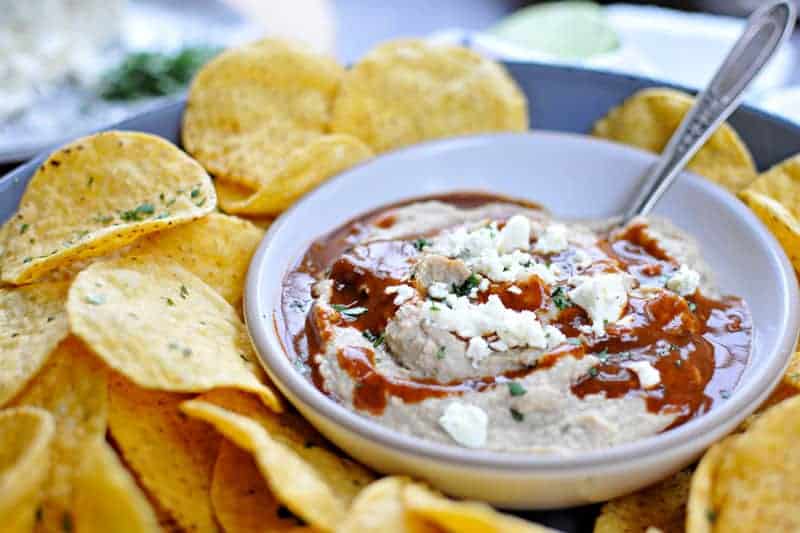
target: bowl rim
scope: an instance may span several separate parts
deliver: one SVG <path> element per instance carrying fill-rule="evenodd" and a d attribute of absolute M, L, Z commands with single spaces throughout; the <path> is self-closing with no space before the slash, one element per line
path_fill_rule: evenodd
<path fill-rule="evenodd" d="M 264 304 L 259 296 L 263 286 L 277 280 L 262 281 L 261 270 L 272 255 L 281 251 L 270 246 L 299 208 L 323 195 L 351 173 L 413 153 L 437 152 L 457 147 L 461 144 L 493 142 L 509 137 L 579 138 L 585 142 L 605 144 L 624 152 L 630 157 L 653 162 L 656 158 L 653 154 L 634 148 L 580 134 L 537 130 L 520 133 L 498 133 L 449 138 L 421 143 L 389 152 L 351 168 L 329 180 L 294 204 L 271 225 L 251 261 L 245 288 L 244 311 L 247 328 L 261 364 L 279 388 L 326 420 L 377 445 L 404 454 L 461 468 L 467 467 L 491 471 L 557 473 L 570 469 L 589 470 L 614 466 L 668 452 L 700 440 L 735 419 L 741 421 L 754 410 L 778 382 L 794 350 L 800 325 L 800 298 L 794 270 L 780 244 L 749 208 L 728 191 L 706 179 L 685 171 L 681 178 L 702 189 L 744 220 L 767 245 L 769 256 L 778 268 L 782 300 L 774 305 L 782 318 L 780 336 L 772 353 L 756 368 L 748 366 L 745 372 L 757 372 L 746 388 L 740 388 L 722 405 L 674 429 L 620 445 L 571 454 L 529 454 L 469 449 L 401 433 L 360 415 L 326 396 L 296 370 L 289 359 L 275 325 L 274 309 Z M 309 244 L 318 234 L 307 237 Z"/>

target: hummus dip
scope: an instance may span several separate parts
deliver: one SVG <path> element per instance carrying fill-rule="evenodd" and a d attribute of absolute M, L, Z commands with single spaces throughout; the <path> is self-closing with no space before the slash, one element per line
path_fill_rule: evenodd
<path fill-rule="evenodd" d="M 304 257 L 284 281 L 278 327 L 294 363 L 321 391 L 348 408 L 397 431 L 430 440 L 487 450 L 536 453 L 566 453 L 608 447 L 654 435 L 702 414 L 729 396 L 747 365 L 753 326 L 744 301 L 719 295 L 696 242 L 666 221 L 642 219 L 616 231 L 608 221 L 588 223 L 558 221 L 534 204 L 481 193 L 464 193 L 409 201 L 370 212 L 313 243 Z"/>

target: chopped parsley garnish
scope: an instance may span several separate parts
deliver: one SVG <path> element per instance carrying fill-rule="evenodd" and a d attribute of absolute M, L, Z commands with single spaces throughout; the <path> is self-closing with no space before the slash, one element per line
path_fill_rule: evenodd
<path fill-rule="evenodd" d="M 604 364 L 608 361 L 608 351 L 607 349 L 603 349 L 602 351 L 596 354 L 600 361 Z"/>
<path fill-rule="evenodd" d="M 436 358 L 440 360 L 444 359 L 445 358 L 446 350 L 444 346 L 440 346 L 437 350 L 436 354 Z"/>
<path fill-rule="evenodd" d="M 595 367 L 593 367 L 588 370 L 588 375 L 591 377 L 595 377 L 599 374 L 599 370 Z"/>
<path fill-rule="evenodd" d="M 350 307 L 340 304 L 332 304 L 333 309 L 340 313 L 344 318 L 350 320 L 354 320 L 361 315 L 367 312 L 367 308 L 363 307 Z"/>
<path fill-rule="evenodd" d="M 556 287 L 551 295 L 553 302 L 559 310 L 563 310 L 573 306 L 573 302 L 569 298 L 566 293 L 565 289 L 562 287 Z"/>
<path fill-rule="evenodd" d="M 250 362 L 250 360 L 248 356 L 243 353 L 242 354 L 240 351 L 239 356 L 244 362 Z"/>
<path fill-rule="evenodd" d="M 100 305 L 104 303 L 105 303 L 105 297 L 102 295 L 91 294 L 87 294 L 85 297 L 85 301 L 90 304 L 95 305 Z"/>
<path fill-rule="evenodd" d="M 204 197 L 194 205 L 198 206 L 196 207 L 201 207 L 205 204 L 206 200 L 206 198 Z"/>
<path fill-rule="evenodd" d="M 185 348 L 182 350 L 182 354 L 184 357 L 188 357 L 192 355 L 192 350 L 189 348 Z"/>
<path fill-rule="evenodd" d="M 99 215 L 95 217 L 94 217 L 93 221 L 99 223 L 106 224 L 112 221 L 113 217 L 109 215 Z"/>
<path fill-rule="evenodd" d="M 196 188 L 191 191 L 190 196 L 192 198 L 196 198 L 200 193 L 200 189 L 198 188 Z"/>
<path fill-rule="evenodd" d="M 186 299 L 188 296 L 189 292 L 185 285 L 181 285 L 180 290 L 180 294 L 181 298 Z"/>
<path fill-rule="evenodd" d="M 19 232 L 20 234 L 24 234 L 29 228 L 29 224 L 25 223 L 24 223 L 20 225 Z"/>
<path fill-rule="evenodd" d="M 437 305 L 433 304 L 430 306 L 430 310 L 435 312 L 440 311 L 440 309 Z"/>
<path fill-rule="evenodd" d="M 524 419 L 524 414 L 512 407 L 509 410 L 512 417 L 516 422 L 522 422 Z"/>
<path fill-rule="evenodd" d="M 689 302 L 688 305 L 689 309 L 691 312 L 695 312 L 697 308 L 697 305 L 693 302 Z"/>
<path fill-rule="evenodd" d="M 419 251 L 422 251 L 425 247 L 430 246 L 430 242 L 427 239 L 423 238 L 417 238 L 413 243 L 414 247 Z"/>
<path fill-rule="evenodd" d="M 87 187 L 90 187 L 94 182 L 94 178 L 95 177 L 91 176 L 87 179 Z"/>
<path fill-rule="evenodd" d="M 470 293 L 473 288 L 477 288 L 480 283 L 480 279 L 474 274 L 470 274 L 470 275 L 461 285 L 452 284 L 452 290 L 456 295 L 461 296 L 466 296 Z"/>
<path fill-rule="evenodd" d="M 713 523 L 715 522 L 717 518 L 717 514 L 714 510 L 710 509 L 706 510 L 706 518 L 709 523 Z"/>
<path fill-rule="evenodd" d="M 362 332 L 362 334 L 368 341 L 372 343 L 373 347 L 377 348 L 383 344 L 385 339 L 384 338 L 384 333 L 382 332 L 378 334 L 373 333 L 372 331 L 367 329 Z"/>
<path fill-rule="evenodd" d="M 526 394 L 527 390 L 522 385 L 515 381 L 511 381 L 507 383 L 509 392 L 512 397 L 522 396 L 522 395 Z"/>
<path fill-rule="evenodd" d="M 578 346 L 582 345 L 582 341 L 578 338 L 568 338 L 567 341 L 570 344 Z"/>
<path fill-rule="evenodd" d="M 168 306 L 174 306 L 175 304 L 174 300 L 173 299 L 169 297 L 165 297 L 165 300 Z"/>
<path fill-rule="evenodd" d="M 23 262 L 24 264 L 28 263 L 32 261 L 32 257 L 28 256 L 28 257 L 23 258 Z"/>
<path fill-rule="evenodd" d="M 153 205 L 149 203 L 143 203 L 138 206 L 132 210 L 125 211 L 120 214 L 120 218 L 124 221 L 139 221 L 154 213 L 155 209 Z"/>

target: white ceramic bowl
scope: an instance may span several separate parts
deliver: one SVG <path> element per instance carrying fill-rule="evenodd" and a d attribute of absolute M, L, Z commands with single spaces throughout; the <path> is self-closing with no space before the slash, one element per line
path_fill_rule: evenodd
<path fill-rule="evenodd" d="M 245 310 L 249 330 L 264 367 L 283 393 L 324 435 L 355 458 L 381 472 L 408 474 L 425 479 L 451 495 L 480 499 L 502 507 L 524 509 L 563 507 L 605 500 L 654 482 L 694 461 L 705 448 L 732 430 L 766 398 L 781 376 L 795 346 L 798 323 L 798 289 L 793 269 L 776 241 L 755 216 L 732 195 L 708 181 L 689 174 L 683 175 L 660 203 L 657 213 L 668 217 L 698 238 L 724 292 L 743 296 L 752 311 L 755 334 L 751 360 L 738 387 L 724 404 L 677 428 L 637 442 L 570 456 L 527 455 L 470 450 L 402 435 L 354 413 L 323 395 L 291 365 L 276 331 L 281 285 L 284 277 L 314 239 L 367 210 L 410 197 L 459 190 L 484 190 L 534 200 L 561 217 L 606 217 L 620 212 L 635 190 L 638 179 L 655 158 L 638 150 L 576 135 L 536 132 L 527 134 L 504 134 L 459 138 L 416 146 L 385 155 L 336 177 L 302 199 L 274 223 L 253 259 L 247 280 Z"/>

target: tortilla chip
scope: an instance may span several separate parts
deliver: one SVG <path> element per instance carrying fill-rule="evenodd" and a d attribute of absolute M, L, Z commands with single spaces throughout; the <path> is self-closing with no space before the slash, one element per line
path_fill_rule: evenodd
<path fill-rule="evenodd" d="M 105 435 L 107 415 L 107 381 L 106 370 L 75 337 L 68 337 L 56 349 L 45 366 L 14 401 L 14 405 L 39 407 L 50 412 L 55 420 L 55 436 L 53 440 L 51 454 L 51 467 L 46 484 L 37 531 L 60 532 L 73 528 L 75 521 L 73 501 L 75 494 L 75 479 L 89 442 Z"/>
<path fill-rule="evenodd" d="M 436 533 L 442 530 L 414 515 L 407 510 L 403 500 L 403 489 L 412 483 L 410 479 L 403 477 L 385 477 L 367 486 L 355 499 L 346 519 L 337 529 L 337 533 Z"/>
<path fill-rule="evenodd" d="M 483 503 L 451 500 L 418 483 L 410 483 L 403 489 L 403 497 L 406 508 L 412 513 L 450 533 L 556 533 L 552 529 L 511 516 L 500 513 Z"/>
<path fill-rule="evenodd" d="M 686 506 L 692 474 L 690 470 L 684 470 L 657 484 L 635 493 L 612 500 L 604 505 L 595 525 L 594 533 L 642 533 L 651 528 L 656 528 L 664 533 L 683 533 L 686 516 Z"/>
<path fill-rule="evenodd" d="M 371 150 L 359 140 L 345 135 L 327 135 L 307 147 L 302 156 L 295 157 L 281 172 L 273 176 L 271 180 L 255 190 L 222 180 L 217 180 L 216 185 L 221 208 L 227 212 L 249 215 L 277 215 L 289 207 L 300 197 L 327 179 L 373 156 Z"/>
<path fill-rule="evenodd" d="M 149 256 L 141 258 L 132 257 L 95 263 L 77 276 L 68 293 L 67 311 L 71 329 L 105 362 L 141 387 L 176 392 L 202 392 L 217 387 L 235 387 L 255 393 L 272 409 L 279 411 L 282 406 L 275 391 L 258 379 L 261 374 L 244 325 L 233 308 L 218 294 L 198 278 L 170 260 Z"/>
<path fill-rule="evenodd" d="M 83 451 L 83 457 L 75 477 L 75 490 L 74 507 L 75 531 L 82 533 L 105 533 L 111 531 L 118 533 L 156 533 L 161 531 L 155 512 L 133 477 L 124 467 L 113 448 L 106 442 L 104 436 L 97 436 Z"/>
<path fill-rule="evenodd" d="M 367 470 L 353 462 L 337 455 L 321 445 L 322 441 L 313 429 L 300 417 L 291 413 L 278 415 L 266 409 L 249 395 L 231 390 L 219 390 L 183 403 L 180 408 L 188 415 L 210 423 L 227 438 L 253 455 L 260 470 L 276 498 L 296 515 L 312 526 L 324 531 L 332 531 L 345 517 L 350 504 L 362 487 L 373 479 Z"/>
<path fill-rule="evenodd" d="M 150 257 L 165 257 L 174 261 L 199 278 L 216 291 L 236 309 L 240 308 L 245 279 L 250 261 L 255 250 L 263 237 L 264 232 L 253 224 L 240 218 L 217 213 L 213 213 L 194 222 L 150 235 L 136 242 L 129 253 L 141 257 L 144 262 Z"/>
<path fill-rule="evenodd" d="M 800 531 L 800 515 L 797 511 L 800 500 L 800 485 L 796 482 L 800 474 L 800 448 L 796 445 L 800 437 L 800 397 L 793 397 L 771 408 L 759 417 L 746 432 L 732 436 L 717 444 L 704 456 L 693 478 L 687 513 L 687 532 L 692 533 L 710 532 L 781 531 Z"/>
<path fill-rule="evenodd" d="M 110 381 L 109 423 L 111 434 L 126 462 L 137 475 L 140 481 L 162 509 L 168 512 L 181 527 L 188 531 L 217 531 L 210 500 L 211 476 L 221 439 L 215 430 L 205 423 L 186 417 L 177 408 L 189 395 L 143 390 L 117 374 Z"/>
<path fill-rule="evenodd" d="M 740 197 L 755 213 L 774 235 L 780 243 L 796 269 L 800 268 L 800 154 L 782 162 L 763 174 L 746 189 L 740 192 Z"/>
<path fill-rule="evenodd" d="M 78 140 L 54 152 L 36 172 L 27 187 L 17 212 L 8 224 L 18 230 L 8 232 L 2 264 L 2 280 L 16 284 L 28 283 L 61 266 L 81 258 L 96 257 L 122 247 L 143 235 L 195 219 L 215 210 L 216 195 L 209 177 L 200 165 L 170 143 L 157 136 L 142 133 L 113 131 L 92 135 Z"/>
<path fill-rule="evenodd" d="M 500 131 L 525 131 L 528 127 L 528 112 L 526 97 L 502 66 L 468 49 L 456 46 L 435 44 L 420 40 L 403 39 L 384 43 L 375 48 L 347 72 L 334 104 L 331 131 L 359 137 L 378 153 L 427 140 L 461 135 Z"/>
<path fill-rule="evenodd" d="M 693 104 L 694 98 L 682 92 L 665 88 L 643 89 L 636 93 L 594 125 L 593 135 L 657 153 L 662 151 L 686 114 Z M 752 156 L 744 143 L 732 127 L 725 122 L 689 162 L 688 169 L 717 183 L 735 193 L 756 179 L 756 170 Z"/>
<path fill-rule="evenodd" d="M 4 405 L 20 392 L 25 386 L 42 368 L 55 348 L 69 334 L 65 306 L 68 283 L 41 283 L 23 287 L 0 289 L 0 406 Z"/>
<path fill-rule="evenodd" d="M 302 523 L 276 500 L 266 483 L 251 455 L 228 441 L 224 441 L 221 445 L 214 469 L 211 491 L 211 499 L 216 516 L 222 527 L 227 533 L 263 533 L 295 530 Z"/>
<path fill-rule="evenodd" d="M 32 407 L 22 407 L 0 411 L 0 523 L 5 533 L 27 533 L 33 530 L 42 496 L 42 490 L 50 469 L 51 446 L 55 433 L 55 424 L 52 416 L 45 410 Z"/>

